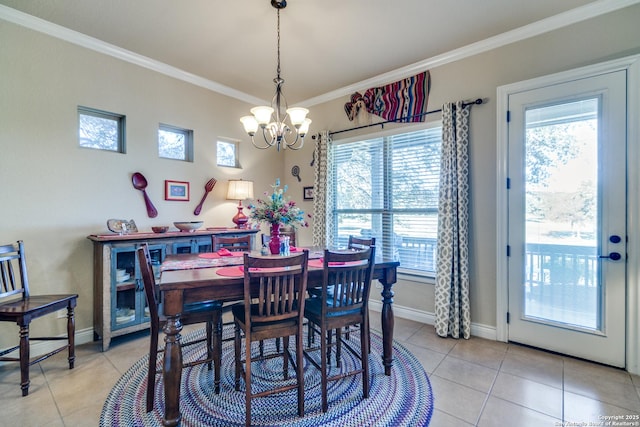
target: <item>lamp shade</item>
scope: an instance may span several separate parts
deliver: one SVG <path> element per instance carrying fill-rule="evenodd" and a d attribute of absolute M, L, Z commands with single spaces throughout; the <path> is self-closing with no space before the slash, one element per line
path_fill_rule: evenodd
<path fill-rule="evenodd" d="M 230 200 L 241 200 L 250 199 L 254 197 L 253 190 L 253 181 L 235 180 L 229 180 L 228 190 L 226 198 Z"/>
<path fill-rule="evenodd" d="M 258 123 L 255 118 L 254 116 L 243 116 L 240 120 L 242 123 L 246 132 L 250 135 L 254 135 L 257 131 L 258 127 Z"/>
<path fill-rule="evenodd" d="M 292 124 L 297 127 L 301 125 L 304 121 L 309 111 L 308 109 L 299 107 L 294 107 L 286 110 L 287 114 L 288 114 Z"/>
<path fill-rule="evenodd" d="M 271 119 L 271 116 L 274 111 L 273 107 L 263 106 L 258 106 L 260 107 L 255 107 L 250 110 L 254 116 L 259 125 L 264 125 L 268 124 Z"/>

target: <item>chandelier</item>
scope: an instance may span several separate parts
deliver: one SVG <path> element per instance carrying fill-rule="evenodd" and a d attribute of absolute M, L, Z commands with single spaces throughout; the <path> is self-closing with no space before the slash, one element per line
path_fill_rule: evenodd
<path fill-rule="evenodd" d="M 273 81 L 276 87 L 276 91 L 270 106 L 258 106 L 251 109 L 252 116 L 245 116 L 240 119 L 254 146 L 260 149 L 267 149 L 275 145 L 278 151 L 282 147 L 297 150 L 303 147 L 304 137 L 308 131 L 311 120 L 306 117 L 308 110 L 300 107 L 288 108 L 282 89 L 284 82 L 280 75 L 281 71 L 280 62 L 280 10 L 286 7 L 286 0 L 271 0 L 271 5 L 277 9 L 277 74 Z M 264 143 L 260 140 L 257 144 L 254 138 L 259 126 L 262 131 Z M 286 112 L 283 116 L 283 105 Z M 290 125 L 285 122 L 289 119 Z"/>

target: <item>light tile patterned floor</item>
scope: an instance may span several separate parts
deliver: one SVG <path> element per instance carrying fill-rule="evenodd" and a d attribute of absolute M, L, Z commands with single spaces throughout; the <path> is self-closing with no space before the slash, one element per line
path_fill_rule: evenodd
<path fill-rule="evenodd" d="M 433 326 L 396 318 L 394 337 L 412 352 L 421 362 L 429 375 L 434 392 L 435 404 L 431 427 L 466 426 L 514 426 L 553 427 L 565 425 L 606 425 L 605 416 L 621 416 L 620 421 L 640 421 L 633 418 L 640 414 L 640 378 L 620 370 L 515 345 L 474 338 L 467 340 L 442 339 L 436 336 Z M 0 426 L 97 426 L 103 403 L 114 384 L 127 369 L 147 352 L 148 334 L 140 333 L 114 340 L 109 351 L 102 353 L 98 342 L 78 346 L 75 370 L 68 370 L 65 355 L 58 355 L 32 367 L 29 397 L 21 397 L 19 385 L 19 370 L 16 364 L 0 365 L 0 394 L 4 397 L 0 409 Z M 379 316 L 372 313 L 372 328 L 379 330 Z"/>

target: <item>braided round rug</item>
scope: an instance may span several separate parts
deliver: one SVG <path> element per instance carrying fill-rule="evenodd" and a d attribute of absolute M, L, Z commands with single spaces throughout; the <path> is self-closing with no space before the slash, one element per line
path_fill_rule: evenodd
<path fill-rule="evenodd" d="M 421 364 L 406 348 L 394 341 L 392 376 L 385 376 L 382 361 L 382 337 L 372 330 L 371 334 L 370 375 L 370 395 L 368 399 L 362 399 L 362 376 L 356 375 L 328 383 L 328 411 L 324 414 L 321 409 L 320 372 L 305 359 L 304 373 L 305 389 L 305 416 L 297 416 L 297 393 L 295 389 L 283 393 L 252 399 L 252 426 L 317 426 L 354 427 L 371 426 L 416 427 L 429 425 L 433 409 L 433 398 L 430 382 Z M 239 392 L 234 389 L 234 360 L 233 341 L 224 341 L 223 350 L 220 394 L 215 394 L 213 388 L 213 372 L 204 365 L 183 369 L 180 401 L 183 427 L 198 426 L 245 426 L 245 389 L 243 380 Z M 145 406 L 148 362 L 148 355 L 135 363 L 120 379 L 110 393 L 103 407 L 99 426 L 161 426 L 164 412 L 163 379 L 159 376 L 156 383 L 154 410 L 146 414 Z M 252 363 L 252 386 L 254 392 L 285 384 L 282 369 L 282 357 Z M 360 365 L 359 360 L 343 347 L 341 368 L 335 367 L 335 357 L 332 358 L 331 376 L 341 369 L 349 369 Z M 183 348 L 184 362 L 204 357 L 205 348 L 202 343 Z M 183 342 L 205 336 L 203 328 L 183 336 Z M 265 340 L 264 352 L 275 351 L 275 340 Z M 350 342 L 359 349 L 359 333 L 351 333 Z M 295 371 L 290 364 L 290 382 L 295 382 Z M 225 327 L 225 337 L 233 334 L 232 327 Z M 162 368 L 162 353 L 158 358 L 158 373 Z M 291 339 L 290 347 L 294 356 L 295 341 Z M 319 350 L 310 354 L 318 361 Z M 251 349 L 258 355 L 258 345 Z"/>

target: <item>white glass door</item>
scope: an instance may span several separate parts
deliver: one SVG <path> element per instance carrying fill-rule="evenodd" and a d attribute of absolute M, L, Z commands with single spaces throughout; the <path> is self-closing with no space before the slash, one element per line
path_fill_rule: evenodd
<path fill-rule="evenodd" d="M 624 70 L 509 95 L 509 232 L 509 314 L 508 335 L 511 340 L 620 367 L 625 365 L 626 165 L 625 151 L 626 139 L 626 78 Z"/>

